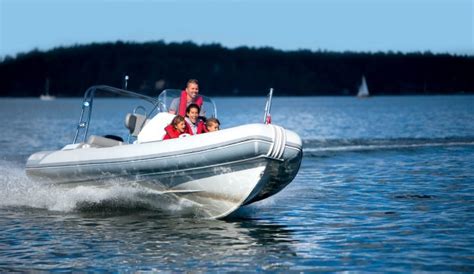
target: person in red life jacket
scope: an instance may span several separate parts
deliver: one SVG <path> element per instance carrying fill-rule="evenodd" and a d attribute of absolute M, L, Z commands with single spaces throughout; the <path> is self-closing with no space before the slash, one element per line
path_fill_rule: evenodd
<path fill-rule="evenodd" d="M 185 122 L 186 122 L 187 133 L 191 135 L 201 134 L 201 133 L 205 132 L 205 125 L 202 119 L 199 118 L 200 108 L 197 104 L 192 103 L 187 107 L 186 112 Z"/>
<path fill-rule="evenodd" d="M 166 133 L 163 138 L 163 140 L 177 138 L 181 135 L 186 133 L 187 132 L 185 120 L 183 116 L 178 115 L 173 118 L 173 119 L 171 123 L 167 126 L 164 129 Z"/>
<path fill-rule="evenodd" d="M 205 125 L 205 132 L 209 132 L 218 131 L 220 128 L 220 121 L 216 118 L 210 118 L 206 120 Z"/>
<path fill-rule="evenodd" d="M 202 108 L 203 104 L 203 98 L 199 94 L 199 87 L 198 80 L 194 79 L 191 79 L 187 82 L 185 90 L 182 91 L 180 97 L 173 99 L 170 105 L 169 109 L 169 113 L 174 114 L 178 114 L 185 117 L 187 107 L 193 103 L 199 106 L 201 112 L 199 116 L 205 116 L 205 112 Z"/>

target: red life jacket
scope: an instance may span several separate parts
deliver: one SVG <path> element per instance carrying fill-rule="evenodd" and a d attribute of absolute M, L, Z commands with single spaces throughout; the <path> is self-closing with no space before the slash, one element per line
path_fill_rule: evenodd
<path fill-rule="evenodd" d="M 205 133 L 209 132 L 209 131 L 206 126 L 204 122 L 202 122 L 202 132 L 200 133 Z M 198 133 L 199 131 L 199 124 L 198 126 Z"/>
<path fill-rule="evenodd" d="M 207 129 L 204 122 L 201 120 L 199 120 L 197 126 L 197 134 L 199 134 L 207 132 Z M 189 135 L 194 135 L 192 131 L 191 125 L 185 120 L 186 126 L 186 133 L 191 134 Z"/>
<path fill-rule="evenodd" d="M 187 133 L 187 128 L 186 131 L 182 133 L 177 130 L 171 123 L 170 125 L 166 126 L 164 130 L 165 130 L 166 134 L 164 135 L 163 140 L 165 140 L 170 139 L 177 138 L 182 134 Z"/>
<path fill-rule="evenodd" d="M 187 94 L 185 90 L 184 89 L 181 93 L 178 114 L 184 117 L 186 115 L 187 101 Z M 198 95 L 193 103 L 197 104 L 199 107 L 200 108 L 201 108 L 203 103 L 203 99 L 202 96 Z"/>

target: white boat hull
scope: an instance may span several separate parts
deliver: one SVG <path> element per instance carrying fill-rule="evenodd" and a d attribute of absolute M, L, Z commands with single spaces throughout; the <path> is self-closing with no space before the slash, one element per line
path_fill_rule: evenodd
<path fill-rule="evenodd" d="M 117 179 L 136 182 L 167 194 L 191 201 L 211 218 L 223 218 L 236 210 L 241 206 L 266 198 L 277 193 L 293 180 L 299 169 L 302 157 L 302 144 L 298 134 L 273 125 L 253 124 L 224 130 L 177 139 L 100 148 L 83 145 L 71 146 L 76 148 L 50 152 L 41 152 L 31 155 L 26 166 L 28 176 L 58 184 L 71 186 L 87 184 L 99 184 L 104 180 Z"/>

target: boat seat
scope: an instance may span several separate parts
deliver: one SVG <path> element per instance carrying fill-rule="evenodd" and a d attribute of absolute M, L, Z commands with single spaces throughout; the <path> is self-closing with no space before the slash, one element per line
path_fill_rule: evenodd
<path fill-rule="evenodd" d="M 104 137 L 95 135 L 92 135 L 88 137 L 87 143 L 92 147 L 109 147 L 122 145 L 125 143 L 120 141 Z"/>
<path fill-rule="evenodd" d="M 156 141 L 161 141 L 166 133 L 164 129 L 166 126 L 170 124 L 175 115 L 165 112 L 160 112 L 151 119 L 142 130 L 137 137 L 137 142 L 140 143 Z"/>
<path fill-rule="evenodd" d="M 136 114 L 128 113 L 125 118 L 125 127 L 128 128 L 131 136 L 137 137 L 144 125 L 149 121 L 146 117 L 146 116 L 140 114 Z"/>

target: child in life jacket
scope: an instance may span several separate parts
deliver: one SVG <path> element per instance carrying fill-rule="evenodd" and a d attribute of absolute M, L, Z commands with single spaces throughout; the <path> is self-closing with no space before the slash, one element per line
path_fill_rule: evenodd
<path fill-rule="evenodd" d="M 173 118 L 173 119 L 169 125 L 165 127 L 165 131 L 167 133 L 164 135 L 163 140 L 177 138 L 181 135 L 186 133 L 187 129 L 186 128 L 185 118 L 179 115 L 178 115 Z"/>
<path fill-rule="evenodd" d="M 206 128 L 206 132 L 210 132 L 217 131 L 220 129 L 220 123 L 218 119 L 216 118 L 210 118 L 206 120 L 205 124 Z"/>
<path fill-rule="evenodd" d="M 193 103 L 189 105 L 186 109 L 186 115 L 185 120 L 187 129 L 187 133 L 191 135 L 201 134 L 201 133 L 205 132 L 205 126 L 203 120 L 199 118 L 200 108 L 198 105 Z"/>

